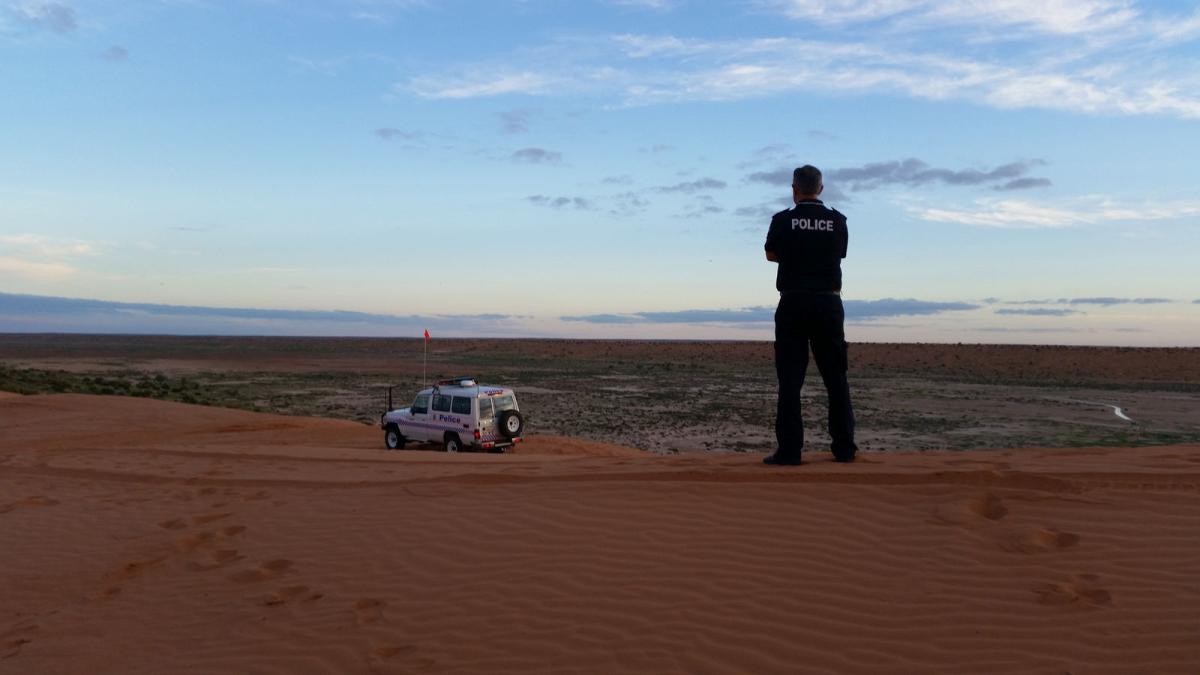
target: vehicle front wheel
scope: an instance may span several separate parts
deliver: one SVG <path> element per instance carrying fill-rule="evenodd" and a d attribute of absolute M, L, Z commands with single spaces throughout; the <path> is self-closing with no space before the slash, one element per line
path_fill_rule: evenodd
<path fill-rule="evenodd" d="M 450 453 L 459 453 L 462 449 L 462 444 L 460 438 L 455 434 L 446 434 L 443 445 L 445 452 Z"/>
<path fill-rule="evenodd" d="M 395 426 L 389 426 L 384 432 L 385 446 L 390 450 L 403 450 L 407 441 Z"/>

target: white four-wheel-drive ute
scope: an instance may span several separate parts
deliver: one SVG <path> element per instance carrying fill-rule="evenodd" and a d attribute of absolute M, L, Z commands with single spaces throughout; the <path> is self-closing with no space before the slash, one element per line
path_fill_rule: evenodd
<path fill-rule="evenodd" d="M 380 425 L 383 430 L 386 448 L 400 451 L 410 443 L 440 443 L 446 452 L 481 450 L 499 453 L 521 440 L 525 422 L 519 410 L 515 392 L 511 388 L 479 384 L 473 377 L 459 377 L 439 381 L 431 388 L 421 390 L 408 408 L 392 409 L 392 392 L 389 388 L 387 409 L 381 416 Z"/>

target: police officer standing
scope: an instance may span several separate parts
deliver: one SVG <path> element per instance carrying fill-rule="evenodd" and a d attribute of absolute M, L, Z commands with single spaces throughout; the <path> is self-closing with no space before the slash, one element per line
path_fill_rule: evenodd
<path fill-rule="evenodd" d="M 847 344 L 844 338 L 844 310 L 841 298 L 841 260 L 846 256 L 848 237 L 845 216 L 836 210 L 826 207 L 818 197 L 823 190 L 822 173 L 815 167 L 808 165 L 795 169 L 792 184 L 795 207 L 775 214 L 772 219 L 765 246 L 767 260 L 778 263 L 776 286 L 781 296 L 775 315 L 775 360 L 779 386 L 776 424 L 777 450 L 762 461 L 769 465 L 800 465 L 804 439 L 800 394 L 807 371 L 809 345 L 827 390 L 829 414 L 828 424 L 834 458 L 840 462 L 853 462 L 857 449 L 854 440 L 854 420 L 847 376 Z"/>

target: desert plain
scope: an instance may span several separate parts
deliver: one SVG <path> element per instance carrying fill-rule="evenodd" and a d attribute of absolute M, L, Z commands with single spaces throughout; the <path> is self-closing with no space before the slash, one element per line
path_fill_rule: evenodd
<path fill-rule="evenodd" d="M 510 454 L 444 454 L 431 447 L 387 453 L 375 425 L 387 386 L 403 401 L 422 383 L 421 342 L 409 340 L 0 335 L 0 465 L 0 673 L 615 673 L 1195 673 L 1200 665 L 1200 350 L 962 345 L 853 345 L 851 367 L 863 453 L 854 465 L 834 464 L 823 450 L 821 390 L 815 369 L 805 395 L 811 448 L 802 467 L 764 468 L 773 414 L 770 344 L 741 343 L 434 340 L 426 377 L 470 374 L 515 387 L 530 423 L 527 441 Z"/>

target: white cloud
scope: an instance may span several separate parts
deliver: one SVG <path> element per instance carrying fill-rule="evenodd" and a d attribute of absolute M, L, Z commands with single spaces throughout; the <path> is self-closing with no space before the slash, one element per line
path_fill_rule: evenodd
<path fill-rule="evenodd" d="M 72 238 L 59 238 L 27 233 L 15 234 L 0 234 L 0 273 L 37 281 L 51 281 L 64 279 L 76 275 L 77 269 L 71 262 L 79 258 L 100 255 L 99 247 L 94 243 Z"/>
<path fill-rule="evenodd" d="M 730 101 L 816 91 L 831 95 L 882 93 L 935 101 L 955 100 L 1004 109 L 1037 108 L 1089 114 L 1164 115 L 1200 120 L 1200 74 L 1182 61 L 1153 68 L 1131 69 L 1117 55 L 1111 59 L 1039 58 L 1021 54 L 986 59 L 915 50 L 909 46 L 880 43 L 772 38 L 718 42 L 677 37 L 621 34 L 604 41 L 573 45 L 565 42 L 504 60 L 503 65 L 478 64 L 455 71 L 416 78 L 398 88 L 429 98 L 474 98 L 516 93 L 544 96 L 583 95 L 618 99 L 624 106 L 694 101 Z M 521 57 L 527 61 L 515 67 L 513 61 Z"/>
<path fill-rule="evenodd" d="M 93 243 L 78 239 L 49 237 L 35 234 L 23 233 L 24 234 L 0 235 L 0 249 L 35 257 L 69 257 L 90 256 L 98 254 L 97 246 Z"/>
<path fill-rule="evenodd" d="M 933 24 L 948 24 L 994 29 L 1000 27 L 1024 27 L 1042 33 L 1069 35 L 1110 31 L 1128 26 L 1139 18 L 1139 12 L 1123 0 L 990 0 L 986 2 L 975 0 L 783 0 L 777 4 L 783 13 L 793 18 L 831 24 L 847 24 L 886 20 L 914 26 Z"/>
<path fill-rule="evenodd" d="M 9 0 L 5 2 L 0 2 L 0 12 L 6 12 L 20 23 L 32 28 L 48 30 L 59 33 L 65 33 L 75 30 L 78 24 L 75 10 L 71 5 L 61 2 L 26 0 Z"/>
<path fill-rule="evenodd" d="M 1075 34 L 1107 31 L 1123 28 L 1137 19 L 1140 14 L 1125 1 L 1101 0 L 990 0 L 986 2 L 957 0 L 932 3 L 928 15 L 932 20 L 968 24 L 1025 26 L 1048 33 Z"/>
<path fill-rule="evenodd" d="M 51 281 L 64 279 L 73 276 L 76 271 L 74 267 L 61 263 L 47 263 L 27 260 L 9 256 L 0 256 L 0 273 L 14 276 L 25 279 L 37 281 Z"/>
<path fill-rule="evenodd" d="M 911 206 L 907 209 L 915 216 L 928 221 L 953 223 L 984 227 L 1011 229 L 1038 229 L 1061 228 L 1131 220 L 1143 221 L 1166 220 L 1200 215 L 1200 201 L 1185 201 L 1151 204 L 1134 204 L 1088 200 L 1088 206 L 1076 208 L 1017 200 L 982 199 L 970 208 L 952 209 Z"/>
<path fill-rule="evenodd" d="M 609 4 L 620 6 L 659 11 L 670 10 L 680 3 L 675 0 L 608 0 Z"/>
<path fill-rule="evenodd" d="M 540 94 L 551 93 L 553 83 L 557 78 L 541 73 L 525 71 L 521 72 L 497 72 L 471 76 L 457 80 L 441 77 L 425 77 L 415 78 L 404 88 L 421 97 L 435 99 L 460 99 L 486 97 L 507 94 Z"/>

